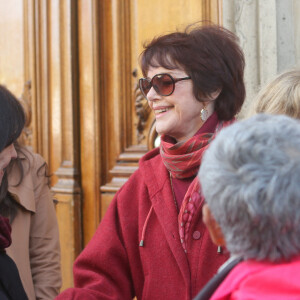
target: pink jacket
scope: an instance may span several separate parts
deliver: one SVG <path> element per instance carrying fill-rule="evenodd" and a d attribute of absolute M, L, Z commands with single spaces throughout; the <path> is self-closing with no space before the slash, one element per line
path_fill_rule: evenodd
<path fill-rule="evenodd" d="M 300 300 L 300 256 L 295 258 L 290 263 L 280 263 L 274 264 L 267 262 L 246 261 L 239 264 L 232 270 L 213 295 L 212 295 L 211 300 L 287 300 Z"/>
<path fill-rule="evenodd" d="M 195 296 L 200 289 L 214 274 L 222 263 L 228 258 L 228 254 L 217 254 L 217 248 L 211 241 L 201 216 L 201 208 L 196 212 L 192 221 L 187 244 L 188 253 L 186 255 L 180 243 L 178 230 L 177 213 L 170 184 L 169 175 L 161 159 L 158 149 L 154 149 L 141 159 L 139 169 L 135 172 L 114 197 L 106 214 L 92 239 L 76 260 L 74 266 L 74 276 L 75 288 L 68 289 L 55 299 L 65 300 L 70 299 L 120 299 L 124 300 L 131 299 L 135 296 L 139 299 L 173 299 L 188 300 Z M 139 246 L 143 230 L 144 232 L 144 247 Z"/>

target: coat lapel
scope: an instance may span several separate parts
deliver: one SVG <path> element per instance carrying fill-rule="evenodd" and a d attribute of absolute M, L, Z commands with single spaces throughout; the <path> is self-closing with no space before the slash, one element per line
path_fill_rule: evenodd
<path fill-rule="evenodd" d="M 158 166 L 156 161 L 151 160 L 146 162 L 147 176 L 150 177 L 148 188 L 153 207 L 159 221 L 163 230 L 168 244 L 176 260 L 182 274 L 186 286 L 190 288 L 190 272 L 187 258 L 181 245 L 178 230 L 178 215 L 173 196 L 170 183 L 168 172 L 160 159 Z"/>
<path fill-rule="evenodd" d="M 19 180 L 20 176 L 19 172 L 17 168 L 13 168 L 9 174 L 8 181 L 9 183 L 8 190 L 12 195 L 17 202 L 27 210 L 34 212 L 36 211 L 35 200 L 34 190 L 33 185 L 32 176 L 27 176 L 27 172 L 31 172 L 28 170 L 28 166 L 27 164 L 23 164 L 24 170 L 24 176 L 22 182 L 22 184 L 18 185 L 17 184 Z"/>

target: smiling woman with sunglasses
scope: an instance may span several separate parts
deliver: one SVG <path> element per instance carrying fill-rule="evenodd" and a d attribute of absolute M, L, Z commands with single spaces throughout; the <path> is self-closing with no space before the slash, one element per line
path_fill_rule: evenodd
<path fill-rule="evenodd" d="M 210 142 L 221 129 L 233 122 L 243 103 L 245 95 L 245 89 L 243 80 L 244 58 L 235 35 L 219 26 L 207 25 L 199 27 L 189 27 L 183 32 L 176 32 L 155 38 L 146 46 L 141 56 L 141 67 L 144 78 L 139 79 L 139 86 L 155 115 L 157 132 L 161 135 L 161 145 L 144 156 L 140 161 L 140 167 L 116 194 L 94 237 L 77 259 L 74 266 L 75 288 L 65 291 L 58 299 L 133 299 L 173 299 L 190 300 L 214 274 L 218 268 L 228 257 L 227 252 L 213 244 L 202 221 L 201 209 L 204 199 L 196 176 L 200 166 L 202 156 Z"/>

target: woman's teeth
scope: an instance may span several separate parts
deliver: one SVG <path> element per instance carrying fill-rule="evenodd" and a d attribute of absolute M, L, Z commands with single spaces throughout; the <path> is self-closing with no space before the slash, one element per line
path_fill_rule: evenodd
<path fill-rule="evenodd" d="M 169 110 L 169 108 L 163 108 L 165 109 L 160 109 L 155 111 L 156 113 L 157 114 L 165 112 Z"/>

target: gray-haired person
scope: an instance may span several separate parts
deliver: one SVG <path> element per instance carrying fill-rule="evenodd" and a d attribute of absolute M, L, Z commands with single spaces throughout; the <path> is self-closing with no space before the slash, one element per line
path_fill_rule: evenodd
<path fill-rule="evenodd" d="M 229 262 L 220 268 L 219 272 L 204 288 L 195 299 L 273 299 L 300 299 L 300 282 L 299 278 L 300 262 L 300 122 L 283 115 L 267 115 L 259 114 L 247 120 L 235 123 L 222 131 L 211 144 L 204 156 L 199 174 L 206 203 L 203 208 L 203 218 L 210 232 L 213 241 L 220 246 L 226 246 L 231 255 Z"/>

